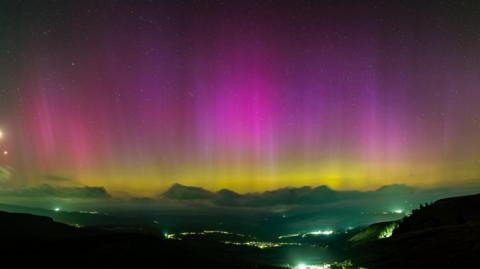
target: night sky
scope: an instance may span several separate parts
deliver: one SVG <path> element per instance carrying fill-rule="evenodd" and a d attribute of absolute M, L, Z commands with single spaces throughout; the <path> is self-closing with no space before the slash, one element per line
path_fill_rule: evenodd
<path fill-rule="evenodd" d="M 281 187 L 325 184 L 337 189 L 370 189 L 393 183 L 432 187 L 476 182 L 480 180 L 480 2 L 476 1 L 112 1 L 4 1 L 0 5 L 0 128 L 3 135 L 0 141 L 1 184 L 21 185 L 44 184 L 105 186 L 108 190 L 150 195 L 161 191 L 176 182 L 214 189 L 229 188 L 240 192 L 259 191 Z"/>

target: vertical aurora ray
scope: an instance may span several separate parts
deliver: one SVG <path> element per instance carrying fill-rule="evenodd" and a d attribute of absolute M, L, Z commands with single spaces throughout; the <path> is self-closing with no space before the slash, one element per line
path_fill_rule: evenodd
<path fill-rule="evenodd" d="M 101 185 L 112 191 L 124 190 L 142 194 L 153 194 L 176 182 L 216 189 L 231 188 L 240 191 L 262 190 L 285 186 L 326 184 L 338 188 L 371 188 L 385 184 L 398 183 L 427 186 L 474 180 L 480 176 L 480 107 L 476 104 L 480 98 L 478 20 L 473 14 L 475 9 L 438 7 L 427 17 L 421 7 L 414 11 L 399 4 L 367 5 L 300 2 L 294 6 L 282 3 L 233 2 L 223 5 L 213 2 L 184 4 L 139 2 L 132 6 L 127 0 L 121 4 L 65 1 L 60 8 L 72 11 L 55 14 L 50 3 L 34 8 L 28 5 L 17 7 L 1 28 L 10 41 L 0 45 L 6 54 L 0 65 L 2 73 L 0 104 L 0 127 L 8 130 L 8 165 L 14 168 L 12 181 L 19 184 L 42 183 L 44 175 L 59 175 L 73 178 L 76 184 Z M 461 17 L 465 24 L 455 23 Z"/>

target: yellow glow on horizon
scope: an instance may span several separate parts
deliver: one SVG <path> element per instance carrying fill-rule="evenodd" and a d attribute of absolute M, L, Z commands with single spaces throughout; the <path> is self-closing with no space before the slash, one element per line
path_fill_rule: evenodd
<path fill-rule="evenodd" d="M 82 185 L 105 187 L 108 192 L 114 195 L 129 195 L 153 197 L 165 191 L 174 183 L 200 187 L 213 191 L 217 191 L 221 189 L 229 189 L 239 193 L 260 192 L 288 187 L 318 186 L 325 185 L 335 190 L 374 190 L 382 186 L 394 184 L 403 184 L 419 187 L 430 187 L 447 186 L 453 184 L 465 184 L 473 182 L 480 177 L 480 170 L 475 162 L 451 162 L 445 163 L 438 160 L 392 158 L 383 160 L 367 160 L 359 159 L 354 156 L 347 157 L 338 156 L 334 158 L 323 157 L 316 160 L 295 160 L 295 158 L 286 158 L 273 161 L 267 161 L 252 157 L 240 158 L 236 160 L 229 159 L 212 161 L 199 160 L 195 158 L 181 162 L 161 163 L 156 163 L 150 160 L 142 162 L 114 161 L 108 161 L 93 163 L 86 166 L 75 166 L 65 161 L 59 161 L 54 163 L 56 170 L 24 169 L 19 168 L 15 170 L 25 172 L 24 178 L 32 178 L 32 182 L 36 182 L 43 175 L 68 175 Z"/>
<path fill-rule="evenodd" d="M 442 170 L 427 164 L 419 164 L 417 168 L 408 164 L 393 163 L 381 166 L 377 164 L 359 163 L 343 163 L 328 162 L 321 164 L 287 164 L 280 166 L 273 170 L 269 169 L 246 169 L 240 166 L 229 170 L 227 165 L 212 168 L 193 166 L 182 169 L 171 169 L 153 166 L 137 167 L 112 167 L 108 169 L 89 171 L 84 171 L 76 177 L 83 184 L 93 186 L 104 186 L 110 193 L 126 193 L 134 195 L 155 196 L 163 192 L 175 183 L 192 186 L 196 186 L 215 191 L 226 188 L 240 193 L 259 192 L 287 187 L 317 186 L 324 185 L 336 190 L 373 190 L 385 185 L 396 184 L 405 184 L 420 187 L 431 187 L 448 184 L 450 178 L 459 178 L 466 182 L 475 174 L 475 170 L 453 170 L 459 172 L 455 174 L 442 173 Z M 461 180 L 455 182 L 460 185 Z"/>

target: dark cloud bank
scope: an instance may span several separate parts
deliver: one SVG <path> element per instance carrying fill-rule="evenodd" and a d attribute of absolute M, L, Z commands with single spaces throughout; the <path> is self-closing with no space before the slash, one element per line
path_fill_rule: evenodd
<path fill-rule="evenodd" d="M 479 184 L 460 187 L 426 189 L 404 185 L 387 185 L 371 191 L 344 191 L 334 190 L 326 186 L 310 187 L 290 187 L 264 192 L 242 194 L 226 189 L 211 191 L 198 187 L 175 184 L 156 197 L 115 196 L 109 194 L 105 188 L 88 186 L 65 187 L 46 185 L 0 188 L 0 204 L 7 204 L 50 209 L 59 207 L 64 211 L 96 211 L 117 216 L 125 216 L 130 219 L 148 219 L 147 223 L 161 219 L 166 228 L 189 230 L 200 227 L 210 227 L 241 231 L 251 234 L 273 234 L 271 229 L 276 229 L 273 233 L 278 234 L 294 233 L 300 231 L 308 231 L 322 227 L 357 227 L 373 223 L 398 219 L 421 204 L 443 198 L 476 193 L 480 192 Z M 395 213 L 401 209 L 401 214 Z"/>
<path fill-rule="evenodd" d="M 325 186 L 312 187 L 308 186 L 295 188 L 289 187 L 266 192 L 241 194 L 225 189 L 214 192 L 198 187 L 186 186 L 179 184 L 175 184 L 158 197 L 177 201 L 204 202 L 219 206 L 260 207 L 267 207 L 287 205 L 296 205 L 300 206 L 336 204 L 346 202 L 359 201 L 378 202 L 391 200 L 402 201 L 409 200 L 413 202 L 428 201 L 442 197 L 460 195 L 480 191 L 479 186 L 472 186 L 460 188 L 446 188 L 424 189 L 417 188 L 405 185 L 392 185 L 384 186 L 373 191 L 337 191 Z"/>
<path fill-rule="evenodd" d="M 0 197 L 6 197 L 29 198 L 74 198 L 97 199 L 105 199 L 111 197 L 104 187 L 99 187 L 84 186 L 80 187 L 66 187 L 54 186 L 46 184 L 42 185 L 36 186 L 31 186 L 11 188 L 0 188 Z"/>
<path fill-rule="evenodd" d="M 104 206 L 111 206 L 118 204 L 143 207 L 141 205 L 156 206 L 164 206 L 168 207 L 177 205 L 192 206 L 254 208 L 297 207 L 295 208 L 329 207 L 333 208 L 346 206 L 363 207 L 381 207 L 385 208 L 397 205 L 405 205 L 410 204 L 413 208 L 420 203 L 433 201 L 441 198 L 480 192 L 480 187 L 476 185 L 451 188 L 441 188 L 425 189 L 402 185 L 392 185 L 384 186 L 372 191 L 343 191 L 333 190 L 327 186 L 309 187 L 290 187 L 264 192 L 242 194 L 226 189 L 211 191 L 198 187 L 174 184 L 166 191 L 153 198 L 128 196 L 130 197 L 116 197 L 109 194 L 104 187 L 85 186 L 75 187 L 55 186 L 47 184 L 42 185 L 18 187 L 0 188 L 0 198 L 18 198 L 35 200 L 62 199 L 76 199 L 74 201 L 94 199 L 105 200 Z"/>

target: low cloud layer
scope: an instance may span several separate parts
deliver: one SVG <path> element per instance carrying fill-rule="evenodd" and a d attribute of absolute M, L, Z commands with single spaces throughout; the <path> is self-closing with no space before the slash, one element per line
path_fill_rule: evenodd
<path fill-rule="evenodd" d="M 105 199 L 111 197 L 104 187 L 92 187 L 88 186 L 78 187 L 67 187 L 53 186 L 46 184 L 43 185 L 35 186 L 31 186 L 12 188 L 8 188 L 0 189 L 0 196 L 4 197 L 29 198 L 36 198 L 40 197 L 51 198 L 77 198 L 100 199 Z"/>
<path fill-rule="evenodd" d="M 126 214 L 130 220 L 133 216 L 140 218 L 149 217 L 148 224 L 154 219 L 158 221 L 162 228 L 168 229 L 174 227 L 187 230 L 193 228 L 216 227 L 229 230 L 240 230 L 250 234 L 287 234 L 335 227 L 339 229 L 350 227 L 357 227 L 373 223 L 398 219 L 424 202 L 431 202 L 442 198 L 480 192 L 479 184 L 461 187 L 425 189 L 403 185 L 391 185 L 382 187 L 372 191 L 341 191 L 332 189 L 326 186 L 310 187 L 292 187 L 263 192 L 241 194 L 227 189 L 212 191 L 197 187 L 174 184 L 170 189 L 156 197 L 137 197 L 128 195 L 111 197 L 104 187 L 67 187 L 47 185 L 0 188 L 0 204 L 15 205 L 49 209 L 60 208 L 64 211 L 96 211 L 109 214 Z"/>
<path fill-rule="evenodd" d="M 164 197 L 174 200 L 197 200 L 214 199 L 216 195 L 216 193 L 214 193 L 199 187 L 186 186 L 179 184 L 175 184 L 170 187 L 168 191 L 163 194 Z"/>
<path fill-rule="evenodd" d="M 461 194 L 480 190 L 479 188 L 474 189 L 454 190 L 445 188 L 427 189 L 421 189 L 404 185 L 391 185 L 385 186 L 373 191 L 339 191 L 333 190 L 327 186 L 310 187 L 308 186 L 296 188 L 292 187 L 258 193 L 253 193 L 241 194 L 225 189 L 215 192 L 209 191 L 199 187 L 186 186 L 178 184 L 175 184 L 159 197 L 178 201 L 207 202 L 219 206 L 263 207 L 282 206 L 311 206 L 343 203 L 355 201 L 390 203 L 394 203 L 403 202 L 407 200 L 415 203 L 423 201 L 428 201 L 457 193 Z"/>

